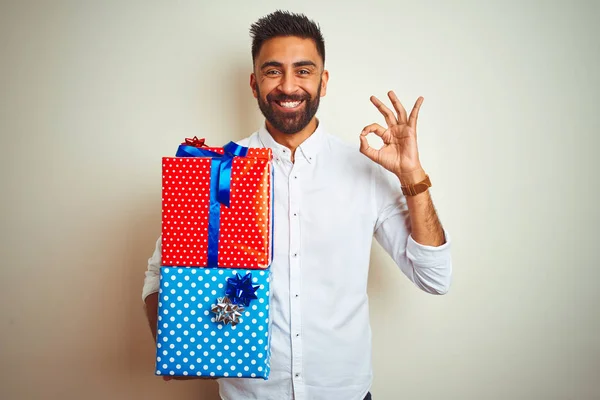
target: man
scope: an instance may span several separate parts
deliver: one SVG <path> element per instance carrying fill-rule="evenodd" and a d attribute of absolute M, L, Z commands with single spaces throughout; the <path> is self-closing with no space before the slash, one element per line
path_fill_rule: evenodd
<path fill-rule="evenodd" d="M 409 116 L 393 92 L 388 93 L 396 114 L 374 96 L 370 99 L 384 116 L 387 127 L 371 123 L 360 133 L 360 152 L 328 133 L 316 116 L 320 98 L 326 95 L 329 74 L 325 67 L 325 46 L 319 27 L 305 16 L 278 11 L 259 20 L 251 27 L 254 70 L 250 78 L 251 89 L 266 120 L 264 126 L 239 144 L 249 147 L 268 147 L 273 149 L 275 174 L 274 193 L 274 257 L 272 265 L 271 330 L 271 377 L 266 381 L 255 379 L 219 379 L 220 395 L 227 400 L 257 399 L 264 400 L 354 400 L 369 399 L 372 379 L 371 356 L 371 339 L 367 293 L 367 276 L 373 235 L 405 274 L 420 289 L 433 294 L 444 294 L 448 290 L 452 270 L 449 239 L 438 220 L 428 189 L 430 182 L 419 161 L 416 138 L 417 118 L 423 98 L 419 98 Z M 155 334 L 160 256 L 160 239 L 148 266 L 143 294 L 151 327 Z M 384 145 L 379 151 L 370 147 L 366 137 L 371 131 L 382 138 Z"/>

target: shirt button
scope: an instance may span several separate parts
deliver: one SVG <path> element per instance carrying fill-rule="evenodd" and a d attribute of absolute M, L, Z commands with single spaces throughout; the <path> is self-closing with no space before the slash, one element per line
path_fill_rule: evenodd
<path fill-rule="evenodd" d="M 299 254 L 295 253 L 294 252 L 293 257 L 297 257 L 297 255 Z"/>
<path fill-rule="evenodd" d="M 297 333 L 296 336 L 297 337 L 301 336 Z"/>
<path fill-rule="evenodd" d="M 295 377 L 299 377 L 300 375 L 301 374 L 297 373 L 296 372 Z"/>
<path fill-rule="evenodd" d="M 297 298 L 300 296 L 297 294 L 294 296 Z"/>
<path fill-rule="evenodd" d="M 297 179 L 297 176 L 295 174 L 294 179 Z"/>
<path fill-rule="evenodd" d="M 297 215 L 297 213 L 294 213 L 293 216 L 296 217 Z"/>

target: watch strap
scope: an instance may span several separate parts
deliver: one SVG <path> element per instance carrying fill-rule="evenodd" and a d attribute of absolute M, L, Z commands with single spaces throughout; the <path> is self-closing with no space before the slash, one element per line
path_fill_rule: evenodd
<path fill-rule="evenodd" d="M 417 183 L 413 184 L 409 184 L 401 187 L 402 191 L 405 196 L 414 196 L 426 191 L 430 187 L 432 186 L 430 179 L 428 175 L 426 175 L 425 179 Z"/>

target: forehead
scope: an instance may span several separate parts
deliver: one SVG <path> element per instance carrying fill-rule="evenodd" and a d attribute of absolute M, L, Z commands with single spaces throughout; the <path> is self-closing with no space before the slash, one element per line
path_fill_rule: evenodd
<path fill-rule="evenodd" d="M 314 62 L 318 65 L 322 65 L 322 60 L 318 53 L 315 43 L 312 39 L 307 39 L 291 36 L 289 37 L 278 37 L 270 39 L 264 42 L 256 58 L 256 65 L 259 66 L 263 63 L 269 61 L 276 61 L 284 64 L 291 64 L 297 61 L 306 60 L 310 60 Z"/>

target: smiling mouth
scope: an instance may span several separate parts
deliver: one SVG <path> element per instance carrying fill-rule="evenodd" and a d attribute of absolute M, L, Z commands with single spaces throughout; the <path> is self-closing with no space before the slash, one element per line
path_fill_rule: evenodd
<path fill-rule="evenodd" d="M 280 109 L 289 110 L 294 110 L 300 107 L 304 101 L 304 100 L 300 101 L 275 101 L 274 103 L 278 105 Z"/>

